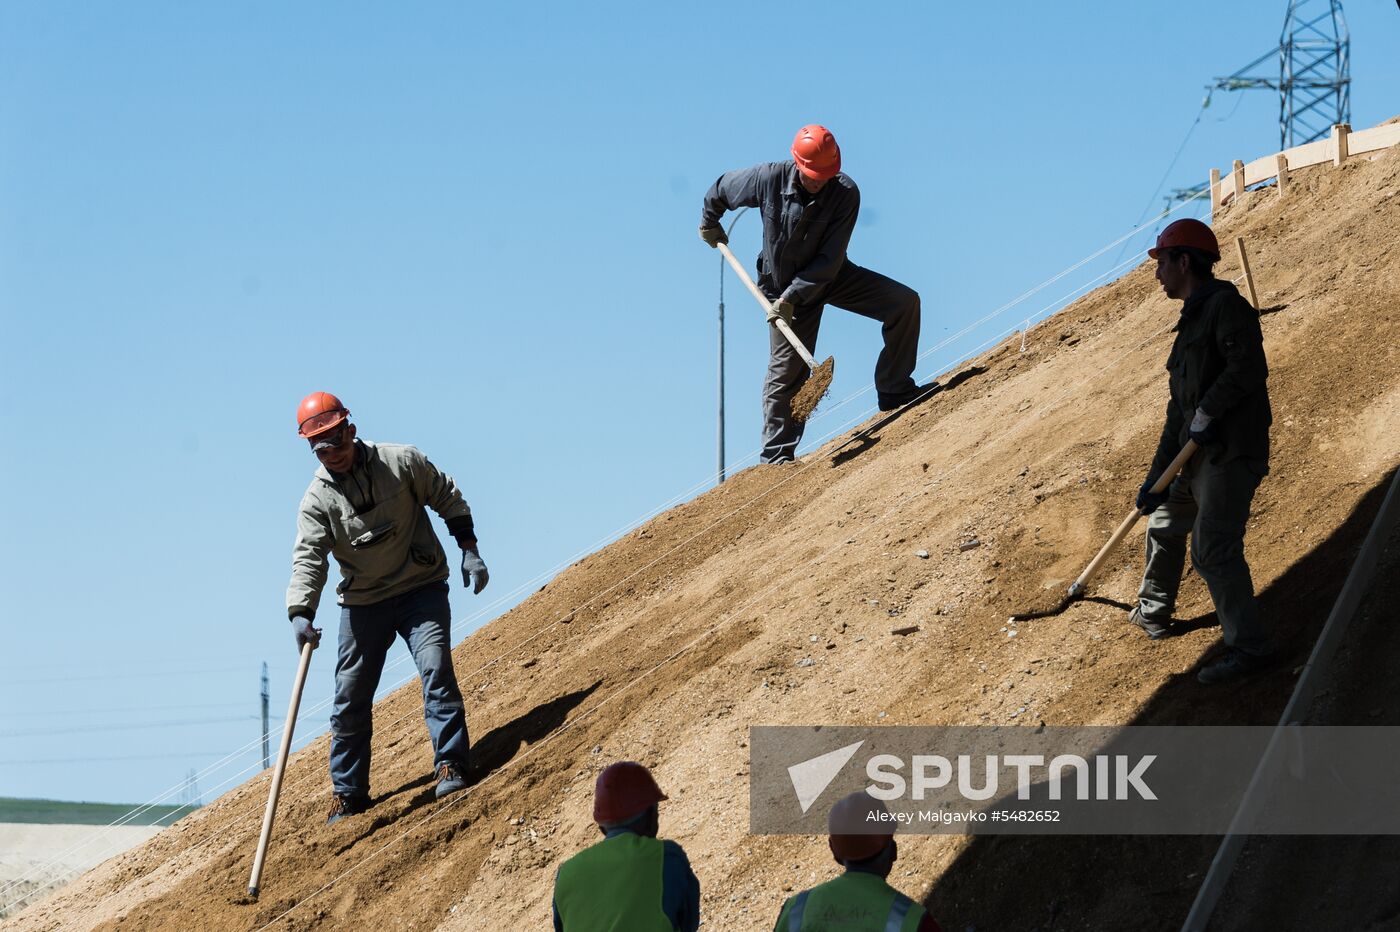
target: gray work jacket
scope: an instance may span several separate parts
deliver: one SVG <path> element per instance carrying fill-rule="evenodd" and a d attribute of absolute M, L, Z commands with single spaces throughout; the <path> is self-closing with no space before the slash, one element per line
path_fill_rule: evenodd
<path fill-rule="evenodd" d="M 470 509 L 450 476 L 439 471 L 420 450 L 408 445 L 380 444 L 357 440 L 357 461 L 349 474 L 334 476 L 323 466 L 318 468 L 299 506 L 297 537 L 292 556 L 292 574 L 286 597 L 289 616 L 314 616 L 328 574 L 328 555 L 335 557 L 342 578 L 336 589 L 340 605 L 369 605 L 449 577 L 449 569 L 443 549 L 431 525 L 425 505 L 447 520 L 470 515 Z"/>
<path fill-rule="evenodd" d="M 1198 453 L 1219 464 L 1241 458 L 1261 476 L 1267 472 L 1272 414 L 1267 388 L 1268 371 L 1258 313 L 1229 281 L 1215 280 L 1197 289 L 1184 304 L 1166 366 L 1169 373 L 1170 396 L 1163 430 L 1153 464 L 1153 474 L 1160 474 L 1189 437 L 1189 426 L 1197 406 L 1214 419 L 1211 426 L 1217 439 Z"/>
<path fill-rule="evenodd" d="M 782 298 L 802 307 L 820 304 L 827 289 L 845 263 L 847 249 L 857 219 L 860 197 L 856 183 L 845 174 L 837 174 L 815 197 L 802 189 L 794 161 L 767 163 L 722 174 L 705 194 L 701 226 L 717 225 L 725 211 L 746 207 L 760 207 L 763 220 L 763 243 L 757 266 L 759 286 L 772 301 Z"/>

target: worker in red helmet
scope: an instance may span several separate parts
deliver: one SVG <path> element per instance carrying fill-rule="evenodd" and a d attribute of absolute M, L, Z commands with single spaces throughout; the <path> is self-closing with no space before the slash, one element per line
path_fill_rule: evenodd
<path fill-rule="evenodd" d="M 790 160 L 763 164 L 722 174 L 705 194 L 699 234 L 712 248 L 729 241 L 720 221 L 725 212 L 744 207 L 761 207 L 764 240 L 757 264 L 757 285 L 774 305 L 769 320 L 784 319 L 805 346 L 814 352 L 824 306 L 829 304 L 881 322 L 884 345 L 875 365 L 874 380 L 881 411 L 893 410 L 930 392 L 936 385 L 918 386 L 913 379 L 922 310 L 918 293 L 899 282 L 850 262 L 846 253 L 859 212 L 860 193 L 854 181 L 842 171 L 841 151 L 832 133 L 820 124 L 802 126 L 792 143 Z M 763 391 L 763 436 L 760 460 L 768 464 L 792 461 L 804 427 L 791 413 L 790 401 L 810 375 L 805 363 L 776 326 L 769 327 L 770 359 Z"/>
<path fill-rule="evenodd" d="M 553 901 L 553 922 L 556 932 L 602 932 L 607 929 L 631 932 L 695 932 L 700 922 L 700 887 L 682 847 L 672 840 L 659 840 L 659 803 L 667 799 L 648 769 L 637 762 L 625 761 L 609 765 L 599 775 L 595 786 L 593 818 L 604 838 L 566 861 L 557 871 Z"/>
<path fill-rule="evenodd" d="M 1275 647 L 1271 629 L 1261 618 L 1243 545 L 1253 495 L 1268 469 L 1271 410 L 1266 382 L 1268 371 L 1258 313 L 1230 282 L 1214 278 L 1213 267 L 1221 255 L 1214 232 L 1199 220 L 1182 219 L 1165 226 L 1148 255 L 1156 261 L 1156 277 L 1168 297 L 1183 302 L 1168 363 L 1170 395 L 1165 422 L 1152 464 L 1136 504 L 1149 519 L 1146 540 L 1146 563 L 1137 606 L 1128 618 L 1154 640 L 1174 634 L 1171 621 L 1184 569 L 1188 536 L 1193 566 L 1209 588 L 1223 632 L 1226 653 L 1198 672 L 1198 681 L 1209 684 L 1233 680 L 1268 666 Z M 1201 446 L 1165 492 L 1153 495 L 1149 490 L 1189 438 Z"/>
<path fill-rule="evenodd" d="M 320 463 L 300 504 L 287 603 L 298 649 L 319 643 L 320 630 L 312 626 L 328 571 L 328 557 L 334 556 L 342 578 L 336 588 L 340 610 L 330 748 L 330 772 L 334 797 L 329 823 L 369 808 L 372 703 L 388 651 L 396 635 L 406 642 L 423 684 L 424 714 L 434 751 L 435 793 L 438 799 L 467 786 L 469 743 L 464 706 L 452 663 L 448 591 L 449 563 L 424 508 L 433 508 L 463 551 L 460 564 L 464 585 L 479 594 L 490 575 L 480 555 L 471 511 L 451 477 L 441 472 L 416 447 L 359 440 L 348 410 L 334 394 L 313 391 L 298 405 L 297 428 Z"/>
<path fill-rule="evenodd" d="M 898 850 L 885 804 L 862 791 L 844 797 L 832 807 L 828 817 L 829 845 L 833 857 L 845 873 L 785 900 L 773 932 L 796 932 L 839 929 L 851 932 L 942 932 L 926 909 L 886 883 L 898 855 Z"/>

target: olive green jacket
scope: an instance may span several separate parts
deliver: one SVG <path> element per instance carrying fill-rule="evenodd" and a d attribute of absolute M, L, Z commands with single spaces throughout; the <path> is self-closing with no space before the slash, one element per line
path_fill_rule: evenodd
<path fill-rule="evenodd" d="M 471 511 L 451 477 L 441 472 L 414 446 L 357 441 L 356 463 L 349 474 L 334 476 L 323 466 L 318 469 L 300 503 L 297 537 L 292 556 L 292 574 L 286 597 L 289 616 L 314 616 L 328 573 L 328 555 L 334 555 L 342 578 L 336 589 L 339 605 L 369 605 L 447 578 L 450 572 L 445 554 L 424 507 L 428 506 L 445 520 L 469 516 Z"/>
<path fill-rule="evenodd" d="M 1267 472 L 1272 415 L 1266 384 L 1268 373 L 1258 312 L 1240 295 L 1231 282 L 1215 280 L 1197 289 L 1185 303 L 1175 330 L 1177 334 L 1166 364 L 1171 391 L 1163 430 L 1153 463 L 1153 475 L 1159 475 L 1188 439 L 1190 424 L 1197 406 L 1214 419 L 1210 426 L 1218 438 L 1200 453 L 1218 464 L 1242 458 L 1261 475 Z"/>

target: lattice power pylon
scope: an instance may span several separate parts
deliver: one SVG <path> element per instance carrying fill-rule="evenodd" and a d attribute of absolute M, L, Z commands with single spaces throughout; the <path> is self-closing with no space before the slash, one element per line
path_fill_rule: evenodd
<path fill-rule="evenodd" d="M 1275 89 L 1280 95 L 1280 147 L 1286 149 L 1325 137 L 1334 123 L 1350 123 L 1349 31 L 1343 13 L 1341 0 L 1290 0 L 1278 47 L 1267 52 L 1232 75 L 1214 80 L 1210 90 Z M 1279 63 L 1278 79 L 1249 73 L 1276 55 Z"/>

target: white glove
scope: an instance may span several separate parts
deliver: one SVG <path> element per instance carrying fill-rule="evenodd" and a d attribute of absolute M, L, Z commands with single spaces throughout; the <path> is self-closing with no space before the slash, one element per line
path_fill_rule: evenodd
<path fill-rule="evenodd" d="M 1198 432 L 1206 430 L 1213 420 L 1213 417 L 1205 413 L 1199 407 L 1195 409 L 1193 417 L 1189 427 L 1189 432 Z"/>

